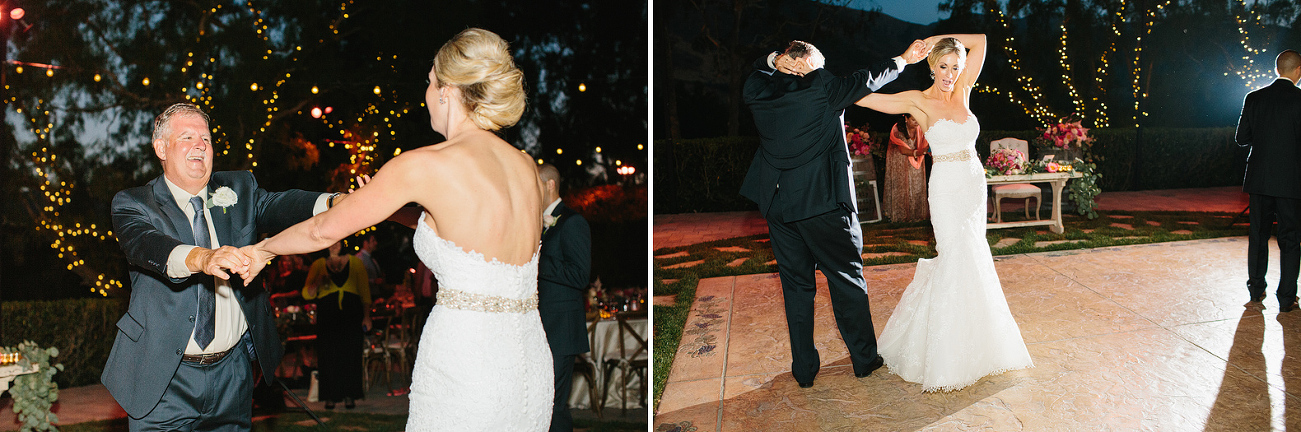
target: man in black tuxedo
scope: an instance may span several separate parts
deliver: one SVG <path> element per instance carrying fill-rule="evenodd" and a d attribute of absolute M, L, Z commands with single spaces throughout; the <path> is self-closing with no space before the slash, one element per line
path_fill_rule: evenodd
<path fill-rule="evenodd" d="M 207 115 L 195 105 L 180 102 L 156 117 L 152 144 L 164 174 L 145 185 L 118 192 L 111 205 L 114 229 L 128 262 L 132 284 L 129 308 L 117 324 L 118 331 L 101 380 L 129 416 L 128 427 L 133 431 L 178 430 L 250 431 L 255 380 L 253 366 L 260 364 L 261 374 L 271 381 L 283 354 L 267 292 L 258 284 L 247 286 L 231 274 L 248 266 L 250 260 L 236 248 L 254 243 L 259 233 L 279 231 L 327 209 L 333 195 L 294 190 L 272 194 L 260 188 L 252 174 L 246 171 L 212 172 L 213 149 Z"/>
<path fill-rule="evenodd" d="M 1248 253 L 1248 289 L 1253 302 L 1263 302 L 1267 285 L 1264 279 L 1269 259 L 1268 243 L 1274 222 L 1278 223 L 1277 243 L 1280 249 L 1281 278 L 1276 291 L 1281 313 L 1297 309 L 1297 292 L 1298 274 L 1301 269 L 1301 235 L 1298 231 L 1298 207 L 1301 203 L 1301 147 L 1301 90 L 1296 85 L 1301 76 L 1301 53 L 1286 49 L 1276 57 L 1276 70 L 1279 76 L 1271 85 L 1251 92 L 1246 96 L 1236 134 L 1237 145 L 1249 148 L 1243 191 L 1249 194 L 1250 222 Z"/>
<path fill-rule="evenodd" d="M 586 331 L 585 296 L 590 276 L 591 262 L 590 228 L 584 217 L 563 204 L 559 192 L 560 177 L 557 169 L 548 163 L 539 167 L 539 176 L 544 186 L 543 202 L 550 203 L 544 213 L 538 274 L 539 312 L 553 357 L 555 392 L 550 432 L 573 431 L 572 417 L 568 405 L 576 356 L 591 351 Z"/>
<path fill-rule="evenodd" d="M 866 377 L 884 363 L 878 353 L 862 269 L 862 242 L 843 122 L 843 110 L 897 77 L 904 67 L 925 57 L 925 44 L 917 40 L 904 55 L 879 62 L 841 78 L 822 69 L 825 58 L 812 44 L 794 40 L 783 54 L 774 53 L 758 60 L 744 87 L 744 98 L 754 117 L 760 136 L 760 145 L 742 185 L 741 194 L 757 203 L 768 224 L 782 285 L 792 356 L 792 374 L 801 387 L 811 387 L 821 364 L 813 339 L 815 267 L 826 276 L 837 324 L 848 348 L 856 377 Z"/>

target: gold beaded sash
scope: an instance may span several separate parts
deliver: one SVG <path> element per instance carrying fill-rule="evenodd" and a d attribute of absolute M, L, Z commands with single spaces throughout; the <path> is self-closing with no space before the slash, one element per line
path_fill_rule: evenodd
<path fill-rule="evenodd" d="M 975 158 L 975 152 L 970 149 L 963 149 L 961 151 L 933 156 L 933 162 L 937 163 L 942 162 L 949 162 L 970 160 Z"/>
<path fill-rule="evenodd" d="M 454 309 L 494 313 L 524 313 L 538 309 L 538 297 L 536 293 L 525 299 L 516 299 L 449 289 L 441 289 L 436 296 L 436 304 L 449 308 Z"/>

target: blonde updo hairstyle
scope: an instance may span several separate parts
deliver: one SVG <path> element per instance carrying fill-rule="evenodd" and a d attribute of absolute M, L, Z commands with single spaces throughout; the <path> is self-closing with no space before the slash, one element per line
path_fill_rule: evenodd
<path fill-rule="evenodd" d="M 966 51 L 965 47 L 958 39 L 951 37 L 947 37 L 941 39 L 935 43 L 927 59 L 929 65 L 932 71 L 932 79 L 934 76 L 934 69 L 941 58 L 949 54 L 957 53 L 958 57 L 959 63 L 965 64 Z"/>
<path fill-rule="evenodd" d="M 514 125 L 520 119 L 525 107 L 524 74 L 517 68 L 510 53 L 508 43 L 495 33 L 477 28 L 470 28 L 460 32 L 442 46 L 434 59 L 434 72 L 440 86 L 456 86 L 461 92 L 463 105 L 471 121 L 479 128 L 494 131 Z"/>

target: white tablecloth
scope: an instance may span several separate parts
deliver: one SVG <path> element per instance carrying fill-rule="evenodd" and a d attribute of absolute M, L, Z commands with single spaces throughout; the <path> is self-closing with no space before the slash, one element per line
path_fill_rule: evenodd
<path fill-rule="evenodd" d="M 618 352 L 618 322 L 614 319 L 598 321 L 595 330 L 595 338 L 590 355 L 596 367 L 596 388 L 599 393 L 603 388 L 602 376 L 604 360 L 607 352 Z M 575 374 L 569 403 L 572 408 L 589 409 L 589 393 L 585 377 Z M 607 408 L 617 408 L 621 405 L 622 393 L 619 387 L 619 368 L 613 371 L 615 381 L 611 383 L 605 402 Z M 630 375 L 628 408 L 640 407 L 640 399 L 637 394 L 643 387 L 635 373 Z M 648 326 L 648 319 L 628 320 L 629 325 L 646 341 L 649 349 Z M 625 346 L 630 350 L 636 349 L 638 342 L 630 335 L 625 335 Z M 649 359 L 649 350 L 645 355 Z M 650 386 L 644 386 L 648 391 Z"/>

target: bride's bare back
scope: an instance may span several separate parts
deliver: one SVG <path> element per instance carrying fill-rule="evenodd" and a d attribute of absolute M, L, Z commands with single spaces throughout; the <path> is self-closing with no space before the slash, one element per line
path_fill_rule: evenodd
<path fill-rule="evenodd" d="M 528 262 L 537 251 L 541 230 L 541 194 L 536 167 L 531 158 L 487 131 L 409 153 L 419 161 L 413 165 L 426 166 L 428 169 L 416 169 L 414 183 L 431 187 L 418 187 L 413 201 L 421 205 L 430 216 L 424 220 L 441 238 L 451 241 L 466 250 L 474 250 L 488 258 L 511 264 L 521 265 Z"/>
<path fill-rule="evenodd" d="M 453 242 L 467 251 L 473 250 L 485 256 L 507 264 L 522 265 L 530 261 L 538 248 L 541 232 L 541 189 L 533 159 L 486 131 L 479 130 L 459 135 L 448 142 L 403 153 L 386 163 L 370 182 L 355 191 L 333 208 L 291 228 L 268 240 L 266 250 L 278 255 L 309 252 L 321 249 L 338 240 L 389 218 L 409 203 L 418 203 L 431 217 L 424 220 L 441 238 Z M 403 223 L 414 227 L 415 218 L 403 218 Z"/>

